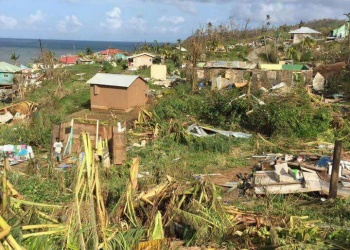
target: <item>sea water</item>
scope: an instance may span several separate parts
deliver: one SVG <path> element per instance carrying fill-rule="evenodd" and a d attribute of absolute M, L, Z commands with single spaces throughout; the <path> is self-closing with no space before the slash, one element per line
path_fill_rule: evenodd
<path fill-rule="evenodd" d="M 53 40 L 41 39 L 41 48 L 40 47 L 40 39 L 28 39 L 6 38 L 0 38 L 0 61 L 4 61 L 10 63 L 15 63 L 11 59 L 12 52 L 19 56 L 17 61 L 17 65 L 21 64 L 26 65 L 33 62 L 33 58 L 38 58 L 42 49 L 48 49 L 53 52 L 56 58 L 59 58 L 61 55 L 76 54 L 80 52 L 85 52 L 87 47 L 89 47 L 95 52 L 101 51 L 110 48 L 116 48 L 128 52 L 133 52 L 138 46 L 142 44 L 141 42 L 96 41 L 89 41 L 67 40 Z"/>

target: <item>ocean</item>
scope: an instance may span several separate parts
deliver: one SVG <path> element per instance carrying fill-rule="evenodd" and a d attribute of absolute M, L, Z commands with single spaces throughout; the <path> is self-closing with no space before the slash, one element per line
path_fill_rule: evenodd
<path fill-rule="evenodd" d="M 92 41 L 63 40 L 53 40 L 41 39 L 41 47 L 44 49 L 48 49 L 54 52 L 56 58 L 58 58 L 62 55 L 72 54 L 76 54 L 79 52 L 85 52 L 87 47 L 91 47 L 94 52 L 102 51 L 108 48 L 117 48 L 129 52 L 133 52 L 137 46 L 143 43 L 139 42 L 122 42 Z M 4 38 L 0 38 L 0 61 L 4 61 L 13 64 L 14 62 L 10 59 L 13 52 L 19 57 L 17 61 L 17 65 L 21 64 L 26 65 L 32 62 L 34 58 L 38 58 L 40 55 L 40 44 L 39 39 L 26 39 Z"/>

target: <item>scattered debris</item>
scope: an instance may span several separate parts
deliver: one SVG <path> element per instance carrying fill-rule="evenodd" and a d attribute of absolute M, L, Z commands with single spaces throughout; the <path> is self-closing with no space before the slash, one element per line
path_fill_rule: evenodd
<path fill-rule="evenodd" d="M 32 147 L 28 145 L 3 145 L 1 146 L 0 147 L 0 161 L 3 165 L 4 158 L 8 159 L 11 166 L 34 158 L 34 153 Z"/>
<path fill-rule="evenodd" d="M 314 90 L 316 91 L 320 91 L 324 90 L 324 87 L 325 79 L 318 71 L 313 80 L 313 85 L 312 85 Z"/>
<path fill-rule="evenodd" d="M 252 135 L 253 134 L 248 134 L 246 133 L 229 131 L 219 130 L 201 126 L 195 125 L 197 124 L 192 124 L 187 128 L 187 132 L 188 132 L 193 135 L 196 136 L 200 137 L 213 136 L 217 134 L 220 134 L 228 137 L 243 138 L 247 139 L 251 137 Z"/>

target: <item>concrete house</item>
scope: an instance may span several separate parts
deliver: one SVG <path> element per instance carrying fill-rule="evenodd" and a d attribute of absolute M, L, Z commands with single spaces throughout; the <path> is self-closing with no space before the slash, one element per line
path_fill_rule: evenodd
<path fill-rule="evenodd" d="M 307 27 L 302 27 L 300 28 L 289 32 L 289 34 L 291 34 L 293 40 L 293 44 L 300 43 L 303 39 L 307 37 L 314 38 L 321 33 L 317 31 Z"/>
<path fill-rule="evenodd" d="M 148 97 L 149 87 L 144 79 L 138 76 L 134 75 L 111 74 L 103 73 L 98 73 L 86 82 L 90 84 L 91 110 L 108 110 L 112 109 L 127 110 L 133 107 L 141 106 L 147 103 Z"/>
<path fill-rule="evenodd" d="M 140 53 L 142 54 L 138 54 L 127 57 L 128 61 L 128 66 L 131 68 L 138 68 L 142 66 L 146 66 L 148 67 L 152 65 L 153 65 L 153 61 L 156 57 L 157 56 L 147 53 Z"/>
<path fill-rule="evenodd" d="M 0 86 L 7 85 L 11 85 L 13 84 L 14 74 L 19 73 L 21 73 L 22 69 L 21 68 L 11 64 L 4 62 L 0 62 Z"/>

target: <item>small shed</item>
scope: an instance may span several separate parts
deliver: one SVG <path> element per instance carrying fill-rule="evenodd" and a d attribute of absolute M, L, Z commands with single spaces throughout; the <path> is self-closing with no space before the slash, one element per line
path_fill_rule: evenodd
<path fill-rule="evenodd" d="M 309 37 L 314 38 L 321 33 L 317 31 L 307 27 L 301 27 L 301 28 L 291 31 L 288 33 L 292 35 L 293 43 L 293 44 L 300 43 L 304 38 Z"/>
<path fill-rule="evenodd" d="M 149 87 L 146 81 L 142 77 L 134 75 L 113 74 L 103 73 L 98 73 L 86 82 L 90 84 L 91 110 L 127 110 L 133 107 L 141 106 L 146 104 L 148 100 Z"/>
<path fill-rule="evenodd" d="M 11 64 L 4 62 L 0 62 L 0 86 L 5 85 L 11 85 L 13 84 L 14 74 L 17 73 L 21 73 L 22 69 L 21 68 Z"/>

